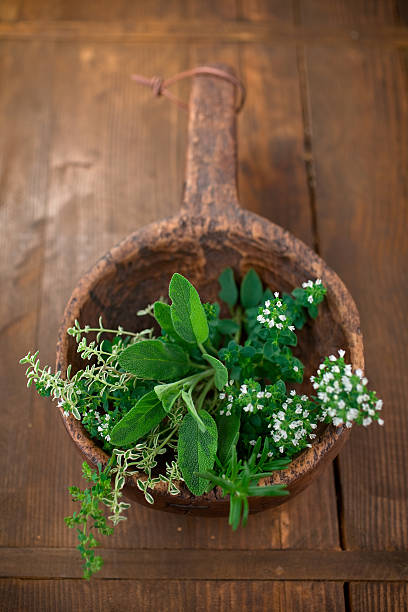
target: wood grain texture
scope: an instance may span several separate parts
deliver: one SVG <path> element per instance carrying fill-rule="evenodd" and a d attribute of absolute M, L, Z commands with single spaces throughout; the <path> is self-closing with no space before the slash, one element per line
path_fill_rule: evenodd
<path fill-rule="evenodd" d="M 155 580 L 159 581 L 176 580 L 265 580 L 331 580 L 339 582 L 348 581 L 402 581 L 408 579 L 408 552 L 364 551 L 246 550 L 204 550 L 128 549 L 109 548 L 99 550 L 104 559 L 104 566 L 100 574 L 95 578 Z M 4 548 L 0 565 L 0 577 L 49 578 L 77 578 L 82 575 L 78 551 L 73 548 Z"/>
<path fill-rule="evenodd" d="M 273 582 L 265 581 L 249 582 L 219 581 L 173 581 L 163 582 L 130 580 L 116 581 L 99 581 L 91 583 L 75 580 L 52 581 L 48 580 L 34 581 L 0 580 L 0 600 L 7 601 L 9 612 L 32 611 L 55 612 L 76 612 L 85 608 L 97 612 L 113 612 L 130 608 L 147 612 L 155 612 L 165 606 L 166 612 L 178 612 L 184 609 L 200 612 L 219 611 L 239 612 L 243 609 L 259 612 L 266 610 L 303 610 L 309 612 L 320 612 L 324 610 L 339 612 L 344 610 L 342 585 L 330 582 L 325 584 L 320 582 Z"/>
<path fill-rule="evenodd" d="M 406 170 L 408 159 L 407 140 L 403 135 L 407 133 L 408 104 L 405 72 L 398 53 L 354 49 L 340 55 L 331 48 L 307 51 L 307 61 L 313 126 L 313 152 L 316 163 L 316 198 L 322 254 L 339 272 L 356 298 L 362 315 L 362 326 L 365 337 L 368 379 L 384 400 L 385 428 L 373 427 L 353 432 L 350 444 L 341 456 L 341 478 L 344 506 L 344 534 L 347 548 L 390 549 L 406 549 L 408 545 L 408 486 L 406 470 L 398 467 L 407 465 L 408 459 L 406 397 L 408 393 L 405 360 L 408 339 L 405 316 L 408 294 L 406 269 L 407 255 L 407 191 Z M 334 83 L 330 78 L 331 74 L 337 75 Z"/>
<path fill-rule="evenodd" d="M 407 244 L 405 234 L 408 192 L 406 174 L 408 12 L 404 0 L 267 1 L 262 0 L 111 2 L 4 0 L 0 4 L 0 272 L 2 280 L 0 373 L 3 395 L 0 437 L 3 463 L 2 479 L 0 571 L 20 579 L 0 579 L 0 608 L 10 610 L 74 610 L 159 609 L 166 600 L 168 610 L 316 610 L 399 611 L 407 608 L 406 556 L 407 543 L 406 418 L 405 325 Z M 283 507 L 254 516 L 246 529 L 233 534 L 222 519 L 158 513 L 134 504 L 128 519 L 103 546 L 108 546 L 105 573 L 115 576 L 121 567 L 130 580 L 47 580 L 47 576 L 80 576 L 75 534 L 63 526 L 62 517 L 75 509 L 68 496 L 66 485 L 80 482 L 80 462 L 51 404 L 26 392 L 20 356 L 38 344 L 45 362 L 53 363 L 58 322 L 74 283 L 103 252 L 136 228 L 179 210 L 184 172 L 187 117 L 167 101 L 151 99 L 151 93 L 128 81 L 130 72 L 167 75 L 210 60 L 238 65 L 250 91 L 245 109 L 239 120 L 240 197 L 244 207 L 284 226 L 311 246 L 316 244 L 351 289 L 361 311 L 369 380 L 385 399 L 385 430 L 353 431 L 349 445 L 342 451 L 336 493 L 331 469 Z M 151 580 L 141 562 L 141 554 L 170 572 L 174 550 L 178 570 L 191 578 L 201 562 L 205 574 L 216 570 L 228 579 Z M 336 502 L 341 520 L 341 542 L 351 556 L 340 557 Z M 319 241 L 312 229 L 310 199 L 314 200 Z M 190 86 L 182 84 L 174 91 L 186 100 Z M 20 578 L 37 572 L 42 571 L 42 580 Z M 147 579 L 137 580 L 135 568 Z"/>
<path fill-rule="evenodd" d="M 0 363 L 1 386 L 3 395 L 0 433 L 1 463 L 1 506 L 2 526 L 0 536 L 2 544 L 17 545 L 20 540 L 17 525 L 26 520 L 31 522 L 30 513 L 26 506 L 26 470 L 28 462 L 26 450 L 33 433 L 36 415 L 32 407 L 33 395 L 27 391 L 23 369 L 18 362 L 38 341 L 38 320 L 41 303 L 41 288 L 44 264 L 44 235 L 47 222 L 47 210 L 46 206 L 48 177 L 47 160 L 52 114 L 49 96 L 52 78 L 51 48 L 34 42 L 27 46 L 16 43 L 2 43 L 0 47 L 0 115 L 2 119 L 0 138 L 0 271 L 2 294 L 0 309 L 1 324 L 0 335 L 1 354 Z"/>
<path fill-rule="evenodd" d="M 197 0 L 193 2 L 186 2 L 182 0 L 149 0 L 149 2 L 136 2 L 132 0 L 116 0 L 112 3 L 108 0 L 91 0 L 85 3 L 78 0 L 65 1 L 35 0 L 21 0 L 21 7 L 19 11 L 19 18 L 23 20 L 35 20 L 52 19 L 64 21 L 69 20 L 88 21 L 96 18 L 100 21 L 129 20 L 146 20 L 156 18 L 166 21 L 172 18 L 187 19 L 205 17 L 232 19 L 236 16 L 236 0 L 226 0 L 222 2 L 217 2 L 213 0 Z"/>
<path fill-rule="evenodd" d="M 343 24 L 353 29 L 354 39 L 358 39 L 359 34 L 358 27 L 367 24 L 396 24 L 400 22 L 399 14 L 395 0 L 332 0 L 329 2 L 323 2 L 320 0 L 297 0 L 296 3 L 300 9 L 301 20 L 303 24 L 324 27 L 333 24 L 339 25 Z"/>
<path fill-rule="evenodd" d="M 408 583 L 394 583 L 380 582 L 378 583 L 359 583 L 350 585 L 350 601 L 353 612 L 378 612 L 383 610 L 389 612 L 406 612 L 408 599 Z"/>

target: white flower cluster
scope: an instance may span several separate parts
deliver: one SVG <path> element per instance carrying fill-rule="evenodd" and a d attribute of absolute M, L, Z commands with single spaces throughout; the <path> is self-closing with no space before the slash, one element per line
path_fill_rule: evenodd
<path fill-rule="evenodd" d="M 310 441 L 316 438 L 317 420 L 312 404 L 306 395 L 297 395 L 293 389 L 282 404 L 281 409 L 271 414 L 268 426 L 274 445 L 280 454 L 284 454 L 290 456 L 307 447 L 311 447 Z"/>
<path fill-rule="evenodd" d="M 282 332 L 285 328 L 295 332 L 295 327 L 290 323 L 292 323 L 287 317 L 285 313 L 287 306 L 283 303 L 279 297 L 279 292 L 274 292 L 274 299 L 265 301 L 264 306 L 259 308 L 259 313 L 256 320 L 269 330 L 273 328 Z"/>
<path fill-rule="evenodd" d="M 376 420 L 381 425 L 385 424 L 379 414 L 383 404 L 382 400 L 378 399 L 375 392 L 367 389 L 368 380 L 360 369 L 352 373 L 352 366 L 344 362 L 345 351 L 339 350 L 339 357 L 331 355 L 320 365 L 316 376 L 311 376 L 313 387 L 317 392 L 317 400 L 321 407 L 320 421 L 332 422 L 334 426 L 344 425 L 348 428 L 352 427 L 353 422 L 366 427 Z"/>
<path fill-rule="evenodd" d="M 317 279 L 314 283 L 310 280 L 302 283 L 302 288 L 305 289 L 308 295 L 307 300 L 308 303 L 311 304 L 315 302 L 317 297 L 319 297 L 318 303 L 321 301 L 321 297 L 325 292 L 323 294 L 322 290 L 323 288 L 321 279 Z"/>
<path fill-rule="evenodd" d="M 111 415 L 106 413 L 100 414 L 99 411 L 91 408 L 83 415 L 83 419 L 86 423 L 87 419 L 91 419 L 94 423 L 97 429 L 99 437 L 107 442 L 110 442 L 110 437 L 109 432 L 111 429 L 111 422 L 110 424 Z"/>
<path fill-rule="evenodd" d="M 272 396 L 272 394 L 268 389 L 262 390 L 259 383 L 247 383 L 240 385 L 239 391 L 235 388 L 219 394 L 219 399 L 225 400 L 226 404 L 220 409 L 220 415 L 230 416 L 234 401 L 236 401 L 236 405 L 242 410 L 247 413 L 252 413 L 263 410 L 265 405 L 265 400 L 269 400 Z M 231 388 L 234 381 L 230 381 L 229 385 Z"/>

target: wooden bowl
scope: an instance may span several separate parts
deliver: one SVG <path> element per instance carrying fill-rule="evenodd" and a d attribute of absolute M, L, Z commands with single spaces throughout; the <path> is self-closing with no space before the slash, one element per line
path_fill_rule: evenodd
<path fill-rule="evenodd" d="M 313 251 L 287 231 L 267 220 L 239 207 L 236 184 L 237 162 L 236 128 L 233 84 L 216 77 L 199 75 L 194 78 L 190 101 L 186 182 L 182 208 L 179 215 L 144 227 L 132 234 L 103 256 L 79 282 L 68 303 L 59 332 L 57 351 L 57 368 L 65 375 L 68 364 L 72 364 L 74 372 L 84 366 L 76 351 L 76 343 L 66 332 L 76 319 L 83 325 L 96 325 L 101 314 L 106 327 L 114 328 L 121 324 L 125 329 L 136 330 L 151 325 L 151 320 L 135 316 L 136 312 L 162 295 L 166 295 L 170 278 L 175 271 L 187 276 L 196 287 L 204 301 L 216 301 L 218 290 L 217 278 L 226 265 L 233 268 L 238 279 L 250 268 L 254 268 L 271 290 L 290 291 L 307 279 L 321 278 L 327 289 L 327 298 L 321 307 L 318 318 L 300 332 L 297 354 L 305 364 L 305 382 L 301 389 L 311 392 L 309 378 L 323 358 L 341 348 L 345 349 L 347 358 L 354 368 L 363 368 L 363 346 L 358 313 L 353 300 L 341 280 Z M 259 484 L 285 483 L 292 495 L 283 497 L 256 497 L 250 499 L 250 511 L 255 512 L 282 504 L 305 488 L 337 454 L 346 440 L 349 430 L 327 426 L 320 432 L 311 448 L 301 453 L 286 470 L 277 473 L 270 479 L 265 479 Z M 180 495 L 170 496 L 163 482 L 152 491 L 155 501 L 151 508 L 173 512 L 187 511 L 208 516 L 228 515 L 229 499 L 222 497 L 219 488 L 199 497 L 194 496 L 180 482 Z M 68 432 L 83 457 L 91 464 L 106 464 L 108 456 L 90 437 L 78 420 L 71 416 L 65 417 L 61 409 L 61 414 Z M 143 504 L 147 504 L 133 477 L 127 481 L 124 492 L 127 497 Z"/>

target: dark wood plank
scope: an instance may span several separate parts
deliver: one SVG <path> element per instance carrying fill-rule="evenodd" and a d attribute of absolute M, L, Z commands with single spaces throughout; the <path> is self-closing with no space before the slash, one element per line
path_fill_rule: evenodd
<path fill-rule="evenodd" d="M 395 0 L 332 0 L 328 2 L 320 0 L 298 0 L 300 8 L 301 21 L 306 25 L 319 25 L 323 27 L 334 24 L 350 26 L 353 30 L 354 38 L 357 39 L 359 34 L 358 27 L 365 24 L 395 24 L 399 22 L 399 16 Z"/>
<path fill-rule="evenodd" d="M 408 579 L 408 552 L 362 551 L 250 550 L 228 550 L 158 549 L 126 549 L 110 548 L 99 550 L 104 559 L 104 566 L 97 578 L 153 580 L 250 580 L 324 580 L 340 582 L 347 581 L 403 581 Z M 74 548 L 3 548 L 0 561 L 0 577 L 41 578 L 79 578 L 82 574 L 78 550 Z"/>
<path fill-rule="evenodd" d="M 284 23 L 291 23 L 293 20 L 293 3 L 289 2 L 283 2 L 280 0 L 240 0 L 240 16 L 245 19 L 252 21 L 268 21 L 269 25 L 273 24 L 280 25 Z"/>
<path fill-rule="evenodd" d="M 0 7 L 0 21 L 14 21 L 18 18 L 20 10 L 20 4 L 22 0 L 2 0 Z"/>
<path fill-rule="evenodd" d="M 216 581 L 171 581 L 163 582 L 147 581 L 96 581 L 89 583 L 77 580 L 53 581 L 49 580 L 35 581 L 0 580 L 0 600 L 6 604 L 8 612 L 33 611 L 53 612 L 57 609 L 61 612 L 76 612 L 85 608 L 93 611 L 114 612 L 127 609 L 149 611 L 164 609 L 169 612 L 178 612 L 184 609 L 200 612 L 215 611 L 240 611 L 244 609 L 258 612 L 269 610 L 320 612 L 326 610 L 337 612 L 343 610 L 343 590 L 341 584 L 314 582 L 277 582 L 271 583 L 267 581 L 248 582 Z"/>
<path fill-rule="evenodd" d="M 46 200 L 48 175 L 47 158 L 51 127 L 51 109 L 49 93 L 52 76 L 51 60 L 52 46 L 34 42 L 28 45 L 19 43 L 0 43 L 0 114 L 2 126 L 0 137 L 0 270 L 2 293 L 0 308 L 1 323 L 0 336 L 1 353 L 0 372 L 2 395 L 0 442 L 1 453 L 4 463 L 0 478 L 2 527 L 0 542 L 17 546 L 21 541 L 19 536 L 21 523 L 32 520 L 27 511 L 25 500 L 26 485 L 27 445 L 33 431 L 32 395 L 26 388 L 24 371 L 18 360 L 38 342 L 37 322 L 41 301 L 41 288 L 44 260 L 44 235 L 47 223 Z"/>
<path fill-rule="evenodd" d="M 394 583 L 380 582 L 378 583 L 359 583 L 350 585 L 350 601 L 353 612 L 379 612 L 383 611 L 392 612 L 406 612 L 408 599 L 408 587 L 407 583 Z"/>
<path fill-rule="evenodd" d="M 343 492 L 344 534 L 347 548 L 382 549 L 406 549 L 408 545 L 408 486 L 405 466 L 408 461 L 406 402 L 407 390 L 406 361 L 407 330 L 405 320 L 408 292 L 406 269 L 408 246 L 406 228 L 408 219 L 406 169 L 408 160 L 407 133 L 408 105 L 406 77 L 399 53 L 389 50 L 348 49 L 341 53 L 331 48 L 308 49 L 307 56 L 313 129 L 313 151 L 316 164 L 316 199 L 322 255 L 342 277 L 355 297 L 360 311 L 364 336 L 368 379 L 384 400 L 385 428 L 375 427 L 353 431 L 350 442 L 341 455 L 341 480 Z"/>
<path fill-rule="evenodd" d="M 183 2 L 183 0 L 151 0 L 147 2 L 134 2 L 134 0 L 117 0 L 113 2 L 106 0 L 94 0 L 84 3 L 79 0 L 73 0 L 69 2 L 54 2 L 47 0 L 22 0 L 22 5 L 19 14 L 21 19 L 40 19 L 75 20 L 84 21 L 96 19 L 100 21 L 107 21 L 119 19 L 126 20 L 132 19 L 137 20 L 141 19 L 145 20 L 154 18 L 166 20 L 173 17 L 182 18 L 206 17 L 232 18 L 236 17 L 236 5 L 235 0 L 228 0 L 221 2 L 198 0 L 191 2 Z"/>

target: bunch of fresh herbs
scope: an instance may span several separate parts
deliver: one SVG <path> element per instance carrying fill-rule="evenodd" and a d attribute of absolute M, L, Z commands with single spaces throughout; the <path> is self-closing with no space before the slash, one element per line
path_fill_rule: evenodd
<path fill-rule="evenodd" d="M 105 468 L 92 469 L 84 462 L 83 477 L 91 483 L 87 489 L 69 488 L 73 499 L 81 503 L 81 510 L 66 518 L 67 526 L 77 528 L 80 551 L 84 561 L 84 575 L 87 579 L 102 566 L 102 559 L 93 552 L 98 543 L 94 534 L 109 535 L 113 530 L 108 524 L 102 507 L 107 506 L 111 514 L 108 519 L 115 525 L 125 518 L 122 514 L 130 505 L 120 500 L 127 477 L 138 475 L 138 486 L 149 503 L 154 503 L 154 487 L 164 481 L 170 494 L 177 495 L 183 485 L 197 497 L 217 486 L 230 498 L 230 523 L 233 529 L 247 522 L 250 496 L 279 496 L 289 494 L 283 485 L 263 486 L 259 481 L 286 467 L 294 456 L 314 443 L 319 422 L 351 427 L 353 422 L 367 426 L 373 421 L 383 422 L 379 415 L 382 405 L 375 392 L 367 390 L 367 379 L 344 362 L 344 351 L 326 358 L 311 379 L 316 395 L 309 397 L 287 386 L 302 382 L 304 365 L 292 352 L 297 343 L 296 329 L 301 329 L 309 318 L 315 319 L 326 292 L 320 280 L 305 282 L 289 295 L 265 290 L 257 273 L 250 268 L 238 287 L 231 267 L 221 273 L 219 297 L 229 317 L 221 317 L 220 303 L 202 303 L 194 286 L 182 275 L 174 273 L 169 286 L 170 303 L 162 299 L 136 314 L 153 316 L 160 333 L 154 334 L 154 327 L 138 332 L 106 329 L 100 318 L 98 327 L 80 326 L 78 322 L 67 332 L 76 339 L 78 353 L 87 365 L 72 375 L 70 366 L 64 379 L 49 367 L 41 368 L 37 353 L 27 355 L 20 362 L 27 365 L 28 385 L 34 383 L 40 395 L 52 397 L 65 412 L 80 420 L 94 441 L 112 456 Z M 96 334 L 96 340 L 87 340 L 90 333 Z"/>

